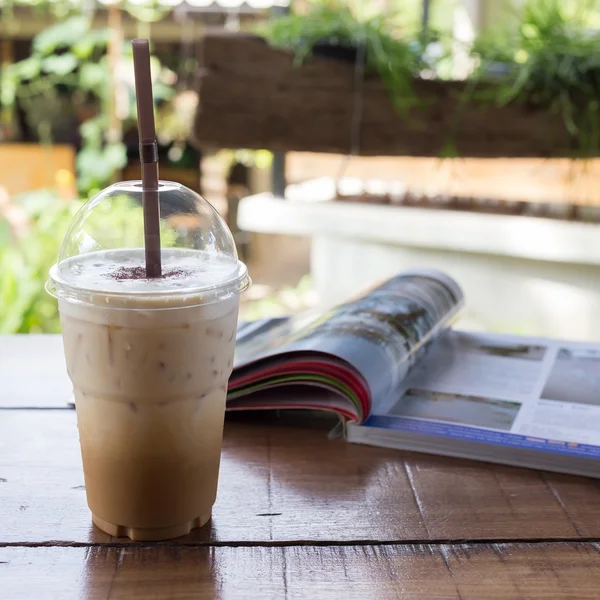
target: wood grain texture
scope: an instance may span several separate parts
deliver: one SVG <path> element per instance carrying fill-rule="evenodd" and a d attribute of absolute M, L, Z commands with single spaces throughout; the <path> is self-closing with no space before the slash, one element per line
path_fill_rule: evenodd
<path fill-rule="evenodd" d="M 597 582 L 600 575 L 600 553 L 597 545 L 588 543 L 537 544 L 373 546 L 255 548 L 184 548 L 178 547 L 0 548 L 0 577 L 3 597 L 12 600 L 51 599 L 70 600 L 213 600 L 246 600 L 271 598 L 328 600 L 342 598 L 380 600 L 404 599 L 469 600 L 566 599 L 597 599 Z"/>
<path fill-rule="evenodd" d="M 158 544 L 138 544 L 108 536 L 93 527 L 85 500 L 75 412 L 64 408 L 70 389 L 64 368 L 60 338 L 0 338 L 0 380 L 5 388 L 0 395 L 0 598 L 10 600 L 93 600 L 324 599 L 350 598 L 436 600 L 596 599 L 600 568 L 599 481 L 355 445 L 328 438 L 331 421 L 270 414 L 227 417 L 219 493 L 211 525 L 186 537 Z"/>
<path fill-rule="evenodd" d="M 196 141 L 205 147 L 260 148 L 274 150 L 350 153 L 355 105 L 355 67 L 350 63 L 321 58 L 308 59 L 298 68 L 291 53 L 271 48 L 264 40 L 247 34 L 206 33 L 203 39 L 200 102 L 194 129 Z M 560 116 L 547 111 L 535 110 L 512 104 L 500 107 L 491 102 L 485 106 L 475 101 L 462 105 L 466 97 L 465 83 L 413 80 L 413 88 L 421 103 L 404 117 L 395 110 L 381 81 L 376 75 L 369 75 L 364 79 L 359 155 L 382 155 L 441 156 L 451 143 L 460 156 L 490 157 L 503 156 L 536 157 L 571 156 L 575 147 Z M 489 88 L 490 99 L 498 93 Z"/>
<path fill-rule="evenodd" d="M 177 541 L 182 544 L 325 543 L 469 540 L 511 540 L 600 538 L 600 521 L 597 517 L 597 507 L 600 503 L 600 483 L 589 479 L 545 474 L 527 470 L 348 444 L 341 440 L 328 440 L 327 429 L 287 424 L 262 425 L 239 418 L 226 424 L 219 492 L 211 525 Z M 112 538 L 92 527 L 85 499 L 75 417 L 73 411 L 0 410 L 0 543 L 106 543 Z"/>

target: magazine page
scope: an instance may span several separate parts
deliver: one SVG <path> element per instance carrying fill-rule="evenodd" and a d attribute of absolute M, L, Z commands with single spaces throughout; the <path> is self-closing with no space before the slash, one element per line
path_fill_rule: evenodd
<path fill-rule="evenodd" d="M 402 273 L 356 298 L 321 314 L 312 313 L 246 325 L 241 330 L 237 340 L 234 366 L 238 371 L 257 361 L 287 353 L 321 353 L 345 362 L 358 372 L 366 382 L 373 402 L 396 393 L 410 369 L 422 356 L 437 333 L 452 323 L 465 302 L 462 291 L 452 279 L 440 272 L 420 270 Z"/>
<path fill-rule="evenodd" d="M 447 331 L 438 339 L 427 356 L 410 374 L 396 397 L 377 403 L 365 425 L 532 450 L 541 450 L 585 457 L 600 457 L 600 344 L 574 343 L 545 339 L 451 331 Z"/>

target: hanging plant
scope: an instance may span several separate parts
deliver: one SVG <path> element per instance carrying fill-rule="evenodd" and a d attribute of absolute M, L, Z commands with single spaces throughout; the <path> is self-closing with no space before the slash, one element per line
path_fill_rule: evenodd
<path fill-rule="evenodd" d="M 600 148 L 600 123 L 598 114 L 600 97 L 600 3 L 595 0 L 580 0 L 575 3 L 566 3 L 561 0 L 527 0 L 518 24 L 507 30 L 493 30 L 481 36 L 474 44 L 473 53 L 481 62 L 479 76 L 481 80 L 489 80 L 492 73 L 500 73 L 494 80 L 501 86 L 496 90 L 496 100 L 501 104 L 516 102 L 533 109 L 550 111 L 560 115 L 568 132 L 578 142 L 573 154 L 581 156 L 596 156 Z"/>
<path fill-rule="evenodd" d="M 276 18 L 259 28 L 258 32 L 274 47 L 293 51 L 298 66 L 310 55 L 342 59 L 355 63 L 364 51 L 366 75 L 377 74 L 384 84 L 392 102 L 399 111 L 404 112 L 418 103 L 418 99 L 413 90 L 412 79 L 428 66 L 421 56 L 417 35 L 401 37 L 397 34 L 397 18 L 389 14 L 360 18 L 345 4 L 318 4 L 305 14 L 291 14 Z"/>

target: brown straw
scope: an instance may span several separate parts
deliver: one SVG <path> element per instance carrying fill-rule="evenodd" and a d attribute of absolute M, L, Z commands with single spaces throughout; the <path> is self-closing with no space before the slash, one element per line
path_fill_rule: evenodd
<path fill-rule="evenodd" d="M 142 193 L 146 274 L 147 278 L 158 278 L 162 276 L 161 259 L 159 198 L 158 187 L 159 176 L 158 171 L 158 153 L 155 129 L 150 61 L 149 43 L 147 39 L 135 39 L 133 43 L 133 54 L 138 120 L 140 158 L 142 175 Z"/>

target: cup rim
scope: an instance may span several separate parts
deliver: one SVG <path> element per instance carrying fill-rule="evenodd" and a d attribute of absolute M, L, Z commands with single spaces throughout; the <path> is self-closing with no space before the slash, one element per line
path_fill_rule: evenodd
<path fill-rule="evenodd" d="M 242 261 L 238 260 L 235 274 L 227 280 L 212 284 L 167 290 L 129 290 L 125 291 L 113 290 L 104 290 L 87 286 L 78 286 L 68 282 L 60 276 L 59 263 L 55 263 L 49 270 L 49 277 L 45 285 L 46 292 L 60 300 L 65 300 L 76 303 L 89 304 L 98 304 L 83 298 L 102 297 L 108 299 L 112 298 L 120 300 L 128 298 L 142 299 L 150 301 L 174 298 L 197 297 L 198 301 L 192 304 L 197 305 L 209 304 L 234 294 L 241 294 L 251 286 L 252 282 L 246 266 Z"/>

